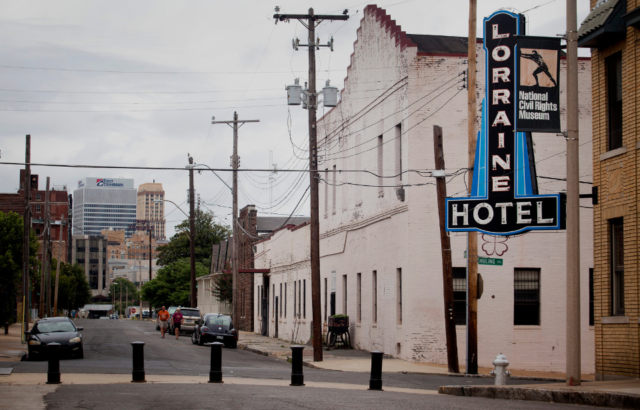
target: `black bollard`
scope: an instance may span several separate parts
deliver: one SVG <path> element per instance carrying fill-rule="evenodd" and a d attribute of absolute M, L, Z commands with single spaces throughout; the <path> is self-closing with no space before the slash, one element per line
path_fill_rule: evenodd
<path fill-rule="evenodd" d="M 370 385 L 368 390 L 382 390 L 382 364 L 384 352 L 376 351 L 371 353 L 372 356 L 371 367 Z"/>
<path fill-rule="evenodd" d="M 222 377 L 221 360 L 222 351 L 223 343 L 217 342 L 212 343 L 208 343 L 211 347 L 210 370 L 209 375 L 209 379 L 208 383 L 223 383 Z"/>
<path fill-rule="evenodd" d="M 8 335 L 9 327 L 9 323 L 7 322 L 5 322 L 4 327 L 5 327 L 5 331 L 4 334 L 7 335 Z"/>
<path fill-rule="evenodd" d="M 132 342 L 131 344 L 133 348 L 133 363 L 132 378 L 132 382 L 146 382 L 144 366 L 144 348 L 145 342 Z"/>
<path fill-rule="evenodd" d="M 292 354 L 292 369 L 291 382 L 290 386 L 304 386 L 303 363 L 303 354 L 304 346 L 291 346 Z"/>
<path fill-rule="evenodd" d="M 59 353 L 60 343 L 49 343 L 47 346 L 48 359 L 48 363 L 47 380 L 46 384 L 60 384 L 61 382 L 59 360 Z"/>

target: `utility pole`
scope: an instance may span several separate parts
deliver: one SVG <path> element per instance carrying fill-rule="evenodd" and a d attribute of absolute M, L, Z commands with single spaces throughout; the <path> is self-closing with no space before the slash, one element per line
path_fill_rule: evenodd
<path fill-rule="evenodd" d="M 315 36 L 315 28 L 322 20 L 348 20 L 349 16 L 345 14 L 341 15 L 315 15 L 313 8 L 309 8 L 308 15 L 284 14 L 274 14 L 275 22 L 296 19 L 308 29 L 309 70 L 308 75 L 309 80 L 308 89 L 308 101 L 309 141 L 310 199 L 310 217 L 311 247 L 310 251 L 313 329 L 312 330 L 314 361 L 322 361 L 321 309 L 320 256 L 319 197 L 318 187 L 319 177 L 317 170 L 317 136 L 316 115 L 317 105 L 315 49 L 321 47 Z"/>
<path fill-rule="evenodd" d="M 477 326 L 477 286 L 478 265 L 477 232 L 468 232 L 467 273 L 467 335 L 466 374 L 478 374 Z M 468 46 L 468 166 L 468 180 L 472 182 L 475 159 L 476 143 L 476 120 L 477 112 L 476 89 L 476 24 L 477 4 L 476 0 L 469 0 L 469 23 Z M 473 185 L 469 182 L 468 189 L 470 194 Z"/>
<path fill-rule="evenodd" d="M 233 202 L 233 208 L 232 227 L 233 235 L 232 262 L 232 294 L 233 306 L 232 317 L 237 327 L 240 322 L 240 301 L 238 284 L 239 280 L 239 262 L 238 258 L 239 252 L 239 241 L 238 216 L 238 171 L 239 166 L 238 145 L 238 134 L 239 124 L 258 122 L 260 120 L 238 120 L 238 115 L 235 111 L 233 121 L 212 121 L 212 124 L 224 123 L 227 124 L 233 124 L 233 154 L 232 158 L 233 178 L 232 192 Z M 193 291 L 195 295 L 195 284 L 194 285 Z M 244 329 L 244 322 L 242 326 Z"/>
<path fill-rule="evenodd" d="M 194 206 L 195 208 L 194 187 L 194 172 L 193 168 L 189 168 L 189 196 L 190 214 L 189 212 L 190 230 L 189 234 L 190 236 L 190 295 L 191 307 L 197 307 L 196 300 L 196 286 L 195 263 L 195 213 Z M 189 155 L 189 164 L 193 164 L 194 162 L 193 158 Z"/>
<path fill-rule="evenodd" d="M 27 305 L 29 286 L 29 278 L 30 268 L 29 257 L 31 214 L 30 196 L 31 192 L 30 150 L 31 146 L 30 135 L 26 135 L 25 169 L 24 182 L 25 203 L 23 223 L 24 221 L 23 230 L 23 286 L 22 291 L 23 295 L 22 306 L 22 317 L 23 329 L 22 338 L 24 338 L 24 331 L 29 330 L 29 313 Z"/>
<path fill-rule="evenodd" d="M 50 278 L 51 266 L 50 252 L 51 240 L 50 206 L 50 177 L 47 177 L 46 181 L 44 226 L 43 261 L 43 267 L 45 278 L 45 308 L 47 317 L 51 317 L 51 282 Z"/>
<path fill-rule="evenodd" d="M 436 177 L 437 199 L 439 216 L 443 273 L 443 287 L 445 314 L 445 324 L 447 351 L 448 371 L 451 373 L 459 373 L 457 341 L 455 322 L 452 265 L 452 260 L 450 238 L 445 229 L 446 227 L 445 215 L 446 211 L 446 192 L 445 165 L 443 147 L 443 135 L 441 127 L 434 125 L 434 145 L 435 169 L 443 171 Z"/>
<path fill-rule="evenodd" d="M 46 313 L 45 312 L 46 285 L 47 257 L 47 252 L 49 241 L 48 229 L 49 215 L 48 211 L 49 205 L 49 197 L 50 179 L 48 176 L 46 182 L 46 187 L 44 217 L 43 248 L 43 255 L 41 271 L 41 276 L 39 304 L 39 313 L 40 317 L 44 317 Z"/>
<path fill-rule="evenodd" d="M 60 235 L 59 233 L 58 248 L 57 264 L 56 273 L 55 286 L 54 301 L 54 314 L 57 314 L 58 310 L 57 311 L 58 301 L 58 289 L 59 283 L 61 251 L 62 242 L 63 230 L 65 219 L 64 213 L 61 216 Z"/>
<path fill-rule="evenodd" d="M 153 252 L 152 241 L 152 228 L 150 222 L 149 224 L 149 229 L 148 233 L 149 237 L 149 281 L 153 280 L 152 279 L 152 256 Z"/>
<path fill-rule="evenodd" d="M 566 367 L 566 385 L 581 385 L 581 352 L 580 299 L 580 219 L 579 196 L 579 126 L 578 103 L 578 67 L 577 44 L 577 15 L 576 0 L 567 0 L 566 4 L 567 16 L 567 31 L 566 35 L 567 47 L 567 167 L 567 203 L 566 208 L 567 222 L 566 226 L 567 254 L 566 345 L 567 350 Z"/>

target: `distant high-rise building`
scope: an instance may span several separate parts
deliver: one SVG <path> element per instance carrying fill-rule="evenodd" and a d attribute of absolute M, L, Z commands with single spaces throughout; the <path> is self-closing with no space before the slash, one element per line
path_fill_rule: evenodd
<path fill-rule="evenodd" d="M 137 219 L 150 221 L 153 231 L 153 237 L 158 240 L 166 239 L 166 221 L 164 217 L 164 202 L 156 202 L 156 200 L 164 200 L 164 192 L 162 184 L 153 182 L 139 185 L 137 196 Z"/>
<path fill-rule="evenodd" d="M 95 178 L 91 177 L 78 181 L 78 188 L 74 191 L 73 218 L 74 216 L 73 235 L 100 235 L 103 229 L 112 228 L 116 230 L 125 230 L 126 237 L 130 237 L 133 233 L 129 226 L 136 223 L 136 192 L 133 179 L 117 179 Z"/>

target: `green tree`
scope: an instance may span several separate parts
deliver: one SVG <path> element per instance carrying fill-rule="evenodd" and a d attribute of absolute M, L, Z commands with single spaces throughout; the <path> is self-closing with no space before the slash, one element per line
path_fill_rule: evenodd
<path fill-rule="evenodd" d="M 83 267 L 77 264 L 73 265 L 66 263 L 60 263 L 60 278 L 58 284 L 58 310 L 67 309 L 65 310 L 77 310 L 90 302 L 92 295 L 91 289 L 85 275 Z M 56 259 L 52 260 L 52 286 L 55 284 L 56 272 L 55 268 L 57 263 Z"/>
<path fill-rule="evenodd" d="M 119 302 L 122 296 L 123 303 L 126 300 L 139 300 L 139 292 L 136 285 L 128 279 L 124 278 L 117 278 L 112 281 L 110 288 L 110 297 L 113 297 L 114 294 L 116 302 Z"/>
<path fill-rule="evenodd" d="M 218 244 L 222 240 L 229 237 L 230 233 L 229 227 L 215 223 L 213 213 L 200 210 L 196 210 L 195 228 L 195 260 L 209 266 L 207 262 L 211 260 L 212 250 L 213 245 Z M 170 240 L 168 244 L 158 247 L 158 259 L 157 264 L 160 266 L 167 266 L 172 263 L 184 258 L 190 258 L 189 220 L 185 220 L 180 224 L 176 226 L 176 233 Z"/>
<path fill-rule="evenodd" d="M 190 306 L 189 300 L 190 294 L 190 259 L 184 258 L 171 263 L 165 266 L 158 271 L 157 277 L 143 285 L 142 290 L 142 299 L 151 303 L 151 306 Z M 196 261 L 196 278 L 208 274 L 209 267 L 202 263 Z"/>
<path fill-rule="evenodd" d="M 233 277 L 231 273 L 224 273 L 220 274 L 215 274 L 213 277 L 213 288 L 211 291 L 214 296 L 220 301 L 229 303 L 233 303 L 233 291 L 232 287 L 233 281 Z"/>
<path fill-rule="evenodd" d="M 0 286 L 4 289 L 13 294 L 20 288 L 22 283 L 23 237 L 23 218 L 14 212 L 4 213 L 0 211 Z M 31 229 L 30 236 L 30 249 L 29 254 L 31 283 L 34 286 L 40 282 L 39 273 L 39 268 L 40 264 L 37 258 L 39 246 L 35 233 Z"/>

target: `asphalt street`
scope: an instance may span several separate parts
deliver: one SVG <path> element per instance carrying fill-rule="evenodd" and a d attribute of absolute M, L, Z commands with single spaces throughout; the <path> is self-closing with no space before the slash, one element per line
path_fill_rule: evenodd
<path fill-rule="evenodd" d="M 475 407 L 505 407 L 517 409 L 560 408 L 565 406 L 547 403 L 514 402 L 432 395 L 428 396 L 390 392 L 384 393 L 348 390 L 339 391 L 316 388 L 287 388 L 272 386 L 170 384 L 121 385 L 62 385 L 45 397 L 49 409 L 81 408 L 86 409 L 105 408 L 109 405 L 124 409 L 193 408 L 211 408 L 212 402 L 232 408 L 294 408 L 324 409 L 336 406 L 358 409 L 415 407 L 453 409 Z M 190 335 L 182 335 L 179 340 L 168 335 L 163 340 L 153 323 L 121 320 L 84 320 L 75 322 L 83 328 L 85 359 L 67 359 L 60 362 L 61 373 L 122 374 L 132 374 L 132 341 L 145 341 L 145 368 L 147 375 L 208 376 L 210 348 L 191 344 Z M 222 356 L 224 377 L 284 380 L 290 380 L 291 363 L 238 349 L 225 349 Z M 493 380 L 485 378 L 469 378 L 408 374 L 383 374 L 383 386 L 430 390 L 436 390 L 443 385 L 469 385 L 492 384 Z M 304 367 L 304 381 L 368 385 L 370 374 L 313 369 Z M 25 362 L 14 363 L 14 373 L 46 373 L 47 362 Z M 509 384 L 531 384 L 531 381 L 512 380 Z"/>

